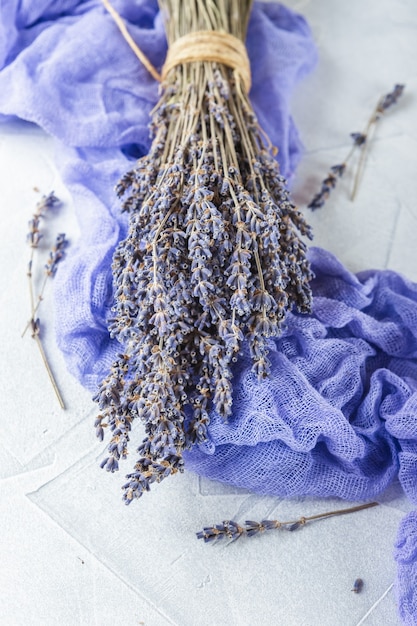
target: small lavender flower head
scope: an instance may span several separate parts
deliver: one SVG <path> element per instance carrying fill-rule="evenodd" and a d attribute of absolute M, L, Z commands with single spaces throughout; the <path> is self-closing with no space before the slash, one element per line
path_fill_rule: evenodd
<path fill-rule="evenodd" d="M 41 199 L 36 206 L 36 211 L 39 215 L 43 215 L 48 209 L 53 208 L 61 204 L 60 198 L 56 197 L 53 191 L 47 195 L 43 195 Z"/>
<path fill-rule="evenodd" d="M 337 164 L 331 167 L 329 172 L 326 177 L 322 182 L 321 188 L 319 192 L 315 195 L 307 207 L 314 210 L 323 207 L 330 194 L 331 190 L 335 188 L 337 183 L 337 180 L 343 176 L 347 164 L 343 163 L 341 164 Z"/>
<path fill-rule="evenodd" d="M 343 164 L 337 164 L 333 166 L 330 168 L 332 172 L 338 176 L 340 178 L 342 177 L 346 169 L 346 163 L 341 163 Z"/>
<path fill-rule="evenodd" d="M 32 219 L 28 222 L 29 230 L 27 237 L 27 241 L 31 248 L 37 248 L 41 239 L 43 236 L 40 232 L 40 218 L 43 217 L 48 209 L 55 207 L 61 204 L 61 202 L 54 194 L 54 192 L 51 192 L 47 195 L 43 195 L 40 201 L 37 203 L 35 212 Z"/>
<path fill-rule="evenodd" d="M 48 260 L 45 266 L 45 271 L 48 276 L 54 276 L 56 272 L 58 263 L 62 260 L 65 255 L 65 250 L 68 244 L 68 239 L 67 241 L 64 234 L 62 233 L 57 236 L 55 244 L 51 251 L 50 251 Z"/>
<path fill-rule="evenodd" d="M 366 142 L 367 138 L 367 136 L 365 134 L 357 132 L 355 132 L 350 134 L 356 146 L 360 146 L 364 144 Z"/>
<path fill-rule="evenodd" d="M 232 541 L 236 541 L 245 531 L 240 525 L 233 521 L 228 520 L 214 526 L 204 528 L 203 530 L 196 533 L 197 539 L 203 539 L 205 543 L 209 543 L 221 540 L 221 539 L 226 538 Z"/>
<path fill-rule="evenodd" d="M 35 249 L 38 248 L 41 239 L 43 235 L 39 232 L 40 214 L 34 214 L 32 219 L 28 222 L 29 230 L 27 237 L 27 241 L 31 248 Z"/>
<path fill-rule="evenodd" d="M 34 337 L 39 336 L 40 332 L 40 322 L 39 318 L 35 319 L 32 318 L 30 322 L 31 327 L 32 331 L 32 337 Z"/>
<path fill-rule="evenodd" d="M 352 591 L 357 594 L 361 592 L 364 586 L 364 582 L 361 578 L 357 578 L 354 582 L 353 584 Z"/>
<path fill-rule="evenodd" d="M 378 112 L 382 113 L 397 102 L 397 101 L 402 94 L 405 88 L 405 84 L 395 84 L 393 91 L 385 95 L 380 101 L 378 108 Z"/>

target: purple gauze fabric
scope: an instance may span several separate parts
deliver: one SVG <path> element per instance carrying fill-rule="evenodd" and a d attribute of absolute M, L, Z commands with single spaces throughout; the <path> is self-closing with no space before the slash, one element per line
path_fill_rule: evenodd
<path fill-rule="evenodd" d="M 397 596 L 400 615 L 403 622 L 406 626 L 414 626 L 417 622 L 417 613 L 416 609 L 417 605 L 417 511 L 413 511 L 405 516 L 400 525 L 395 548 L 395 558 L 397 562 L 398 570 L 398 577 L 396 589 Z"/>
<path fill-rule="evenodd" d="M 371 498 L 381 491 L 397 473 L 407 495 L 416 504 L 417 436 L 416 410 L 417 406 L 417 287 L 392 272 L 370 272 L 354 277 L 329 253 L 313 248 L 311 258 L 316 277 L 313 286 L 315 297 L 313 316 L 290 316 L 284 336 L 270 344 L 274 375 L 261 385 L 252 376 L 247 355 L 243 355 L 235 370 L 234 415 L 226 424 L 213 413 L 207 444 L 187 454 L 187 467 L 201 474 L 261 492 L 285 495 L 334 495 L 351 499 Z M 82 235 L 58 273 L 56 289 L 58 340 L 71 372 L 93 391 L 111 363 L 119 347 L 109 340 L 106 323 L 112 300 L 110 264 L 113 250 L 126 231 L 126 221 L 111 189 L 128 166 L 128 159 L 140 157 L 149 148 L 148 115 L 157 97 L 157 87 L 124 42 L 98 0 L 43 0 L 35 3 L 12 0 L 0 13 L 0 113 L 33 121 L 61 141 L 58 158 L 63 177 L 74 198 Z M 316 53 L 304 20 L 279 4 L 254 6 L 247 43 L 252 66 L 253 84 L 251 98 L 262 125 L 278 147 L 282 173 L 292 175 L 300 153 L 300 143 L 289 113 L 289 96 L 296 80 L 311 68 Z M 130 31 L 155 66 L 161 66 L 167 47 L 155 1 L 129 3 L 121 0 L 113 4 L 130 24 Z M 396 551 L 400 608 L 403 619 L 417 619 L 416 594 L 410 588 L 411 574 L 416 578 L 416 551 L 412 549 L 406 559 L 399 547 Z M 398 546 L 416 544 L 408 523 L 399 528 Z"/>

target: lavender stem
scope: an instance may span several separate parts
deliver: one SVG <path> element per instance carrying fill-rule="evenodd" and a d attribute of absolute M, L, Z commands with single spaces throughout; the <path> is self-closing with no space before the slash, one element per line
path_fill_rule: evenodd
<path fill-rule="evenodd" d="M 285 529 L 291 532 L 296 530 L 303 526 L 310 521 L 357 512 L 369 508 L 378 506 L 379 502 L 372 502 L 348 508 L 331 511 L 310 516 L 302 516 L 298 519 L 285 521 L 273 520 L 263 520 L 260 522 L 247 520 L 243 526 L 232 520 L 223 521 L 222 523 L 207 527 L 197 533 L 197 538 L 202 539 L 207 543 L 214 542 L 223 538 L 227 538 L 234 541 L 244 535 L 251 537 L 259 533 L 271 530 Z"/>
<path fill-rule="evenodd" d="M 40 292 L 38 296 L 36 306 L 34 303 L 34 298 L 33 287 L 31 279 L 32 274 L 27 273 L 30 281 L 30 295 L 31 301 L 32 317 L 28 321 L 21 335 L 22 339 L 31 325 L 32 321 L 34 321 L 37 311 L 43 299 L 45 289 L 47 282 L 48 276 L 46 275 Z"/>
<path fill-rule="evenodd" d="M 380 107 L 380 100 L 374 110 L 363 133 L 367 140 L 360 146 L 361 150 L 360 156 L 358 164 L 355 175 L 351 196 L 352 203 L 356 198 L 358 192 L 359 186 L 364 170 L 365 163 L 371 138 L 375 131 L 378 118 L 377 114 Z"/>
<path fill-rule="evenodd" d="M 42 342 L 39 335 L 39 325 L 32 320 L 32 325 L 34 329 L 32 336 L 35 340 L 37 344 L 43 361 L 55 393 L 59 403 L 62 409 L 65 410 L 65 405 L 54 376 L 48 361 Z"/>

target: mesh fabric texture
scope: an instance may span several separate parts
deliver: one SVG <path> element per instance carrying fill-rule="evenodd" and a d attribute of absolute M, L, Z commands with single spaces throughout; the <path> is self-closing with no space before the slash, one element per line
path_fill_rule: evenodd
<path fill-rule="evenodd" d="M 398 532 L 395 548 L 395 559 L 397 563 L 397 585 L 396 589 L 399 609 L 401 618 L 404 624 L 408 626 L 415 626 L 417 613 L 417 511 L 411 511 L 401 522 Z"/>
<path fill-rule="evenodd" d="M 265 493 L 286 496 L 306 495 L 333 496 L 354 500 L 373 498 L 384 489 L 397 474 L 406 494 L 413 502 L 417 502 L 416 466 L 417 462 L 417 286 L 391 271 L 365 272 L 357 276 L 351 274 L 331 253 L 312 247 L 310 257 L 316 277 L 312 283 L 314 296 L 312 316 L 290 315 L 283 336 L 271 342 L 270 358 L 272 365 L 271 377 L 260 383 L 251 371 L 249 354 L 244 354 L 235 368 L 233 416 L 226 422 L 213 412 L 210 427 L 210 437 L 204 448 L 187 454 L 188 466 L 209 477 Z"/>

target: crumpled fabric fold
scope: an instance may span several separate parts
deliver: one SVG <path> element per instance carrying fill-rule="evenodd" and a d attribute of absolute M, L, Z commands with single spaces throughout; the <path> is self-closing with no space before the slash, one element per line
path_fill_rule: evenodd
<path fill-rule="evenodd" d="M 406 626 L 415 626 L 417 613 L 417 511 L 415 510 L 406 515 L 402 521 L 399 528 L 396 541 L 394 554 L 398 570 L 396 590 L 400 615 L 403 622 Z"/>
<path fill-rule="evenodd" d="M 233 413 L 227 422 L 212 412 L 209 439 L 200 449 L 187 454 L 188 466 L 201 474 L 262 493 L 284 496 L 314 495 L 323 497 L 336 496 L 351 500 L 374 499 L 397 475 L 409 499 L 417 504 L 416 466 L 417 455 L 417 286 L 392 271 L 365 272 L 355 277 L 331 253 L 312 247 L 310 257 L 315 278 L 312 283 L 314 298 L 312 315 L 290 314 L 283 335 L 270 344 L 271 377 L 260 382 L 251 370 L 249 355 L 245 352 L 234 369 Z"/>

